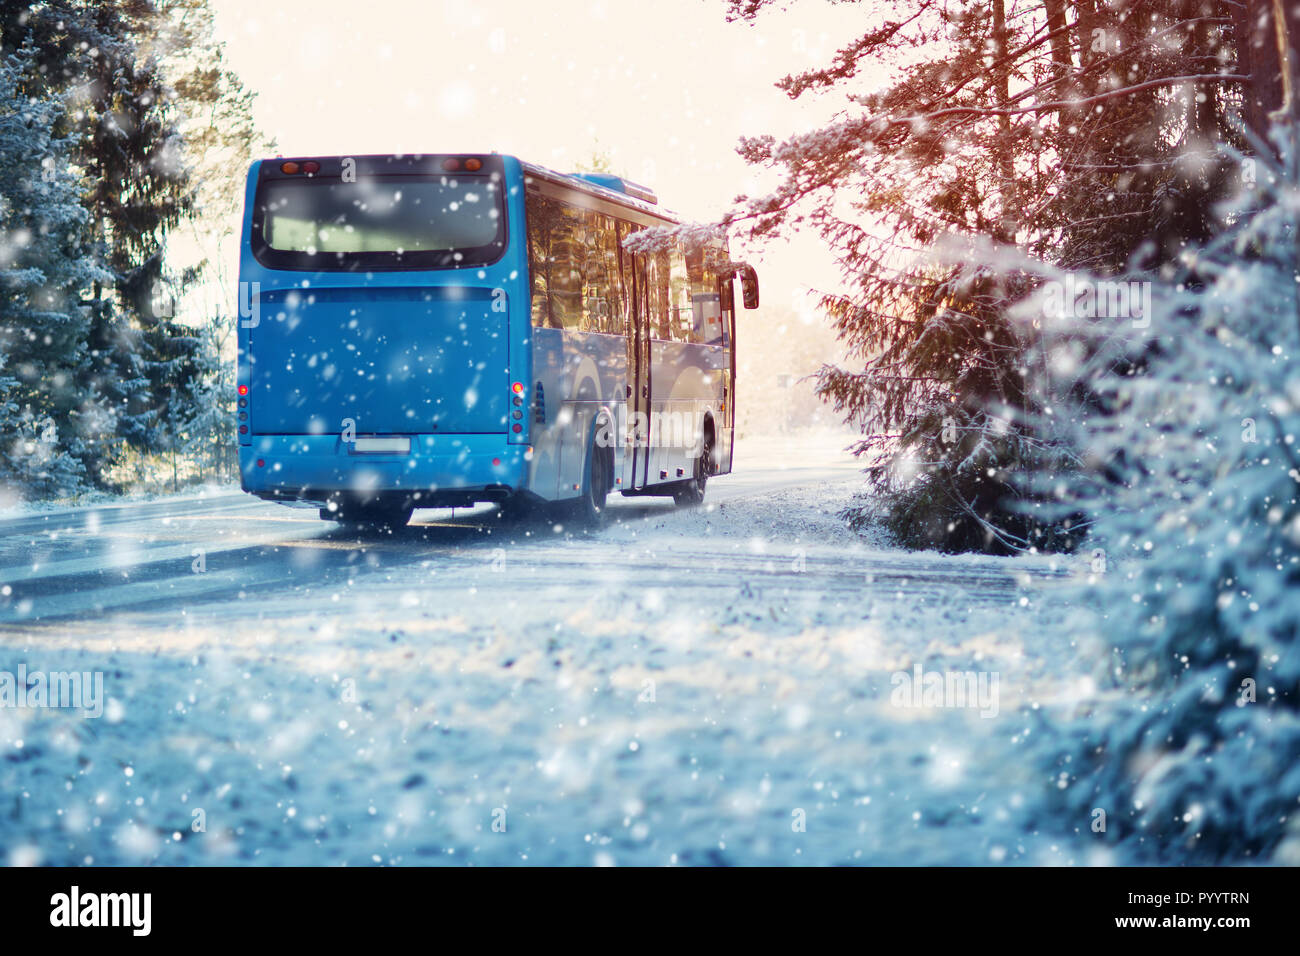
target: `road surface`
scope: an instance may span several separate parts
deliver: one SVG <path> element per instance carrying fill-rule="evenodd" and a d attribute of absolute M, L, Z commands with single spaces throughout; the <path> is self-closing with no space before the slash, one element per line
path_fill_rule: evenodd
<path fill-rule="evenodd" d="M 19 515 L 0 521 L 0 672 L 102 674 L 102 717 L 67 708 L 0 707 L 0 843 L 14 863 L 322 864 L 1109 863 L 1105 842 L 1051 810 L 1051 785 L 1034 753 L 1044 710 L 1075 707 L 1094 692 L 1059 625 L 1070 609 L 1057 595 L 1078 569 L 1063 560 L 914 554 L 850 532 L 836 515 L 863 483 L 842 435 L 741 441 L 735 474 L 710 481 L 705 506 L 681 510 L 665 499 L 615 499 L 609 528 L 592 534 L 549 520 L 504 525 L 493 509 L 419 512 L 407 530 L 364 536 L 318 520 L 315 510 L 260 502 L 233 491 L 181 499 Z M 982 697 L 924 699 L 918 687 L 927 674 L 980 676 Z"/>

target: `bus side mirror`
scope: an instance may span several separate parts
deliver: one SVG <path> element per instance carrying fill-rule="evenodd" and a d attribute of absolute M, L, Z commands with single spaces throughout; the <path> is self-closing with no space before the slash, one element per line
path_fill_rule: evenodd
<path fill-rule="evenodd" d="M 740 264 L 739 273 L 741 278 L 743 302 L 746 309 L 756 309 L 759 305 L 759 286 L 756 271 L 747 264 Z"/>

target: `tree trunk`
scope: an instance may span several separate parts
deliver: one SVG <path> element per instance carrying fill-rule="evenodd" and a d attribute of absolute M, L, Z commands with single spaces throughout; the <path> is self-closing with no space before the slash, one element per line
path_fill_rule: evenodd
<path fill-rule="evenodd" d="M 1300 12 L 1293 4 L 1289 10 L 1280 0 L 1247 0 L 1233 9 L 1238 72 L 1251 77 L 1251 83 L 1243 85 L 1243 120 L 1252 133 L 1277 152 L 1270 139 L 1271 126 L 1276 122 L 1294 123 L 1297 112 L 1297 65 L 1300 61 L 1297 43 L 1300 38 Z"/>
<path fill-rule="evenodd" d="M 1218 140 L 1217 87 L 1211 82 L 1189 84 L 1188 123 L 1191 141 L 1213 142 Z M 1197 73 L 1202 72 L 1201 64 L 1207 61 L 1211 55 L 1210 38 L 1210 26 L 1201 19 L 1212 12 L 1204 5 L 1199 9 L 1189 11 L 1197 20 L 1192 25 L 1189 47 Z"/>
<path fill-rule="evenodd" d="M 1085 69 L 1089 63 L 1106 54 L 1093 50 L 1094 42 L 1093 30 L 1102 28 L 1096 8 L 1095 0 L 1079 0 L 1075 3 L 1076 15 L 1076 30 L 1080 64 Z M 1078 92 L 1082 97 L 1098 93 L 1097 75 L 1093 74 L 1090 78 L 1084 80 L 1083 88 Z"/>
<path fill-rule="evenodd" d="M 1242 85 L 1243 107 L 1243 119 L 1249 130 L 1267 143 L 1268 114 L 1279 108 L 1282 101 L 1281 75 L 1277 63 L 1277 48 L 1272 25 L 1272 0 L 1248 0 L 1243 4 L 1233 8 L 1234 26 L 1238 72 L 1251 77 L 1250 83 Z"/>
<path fill-rule="evenodd" d="M 999 142 L 997 148 L 997 158 L 1000 178 L 999 197 L 1001 207 L 1001 219 L 999 225 L 999 239 L 1006 243 L 1014 243 L 1016 231 L 1016 217 L 1013 211 L 1017 208 L 1011 117 L 1005 113 L 999 117 Z M 996 64 L 995 92 L 997 108 L 1008 109 L 1010 97 L 1010 63 L 1006 61 L 1009 47 L 1005 15 L 1005 0 L 993 0 L 992 12 L 993 18 L 994 59 Z"/>

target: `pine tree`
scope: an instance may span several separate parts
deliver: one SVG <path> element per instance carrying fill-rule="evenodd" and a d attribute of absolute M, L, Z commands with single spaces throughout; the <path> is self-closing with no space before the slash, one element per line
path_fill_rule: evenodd
<path fill-rule="evenodd" d="M 160 6 L 170 32 L 158 44 L 170 51 L 162 63 L 176 93 L 185 164 L 196 187 L 192 213 L 185 222 L 200 248 L 219 251 L 238 236 L 242 223 L 244 174 L 252 158 L 274 152 L 275 144 L 255 127 L 252 111 L 253 95 L 226 63 L 224 46 L 216 41 L 211 10 L 206 0 L 161 0 Z M 237 444 L 235 435 L 234 326 L 237 304 L 230 300 L 237 287 L 223 260 L 209 256 L 188 265 L 176 279 L 175 293 L 186 298 L 197 346 L 193 354 L 194 373 L 183 393 L 177 391 L 177 413 L 172 417 L 181 449 L 204 480 L 229 480 L 236 474 Z"/>
<path fill-rule="evenodd" d="M 95 282 L 108 278 L 88 254 L 90 217 L 79 201 L 78 182 L 67 163 L 73 144 L 67 135 L 56 134 L 65 107 L 60 98 L 45 90 L 30 43 L 0 61 L 0 289 L 0 443 L 0 478 L 15 494 L 44 497 L 74 493 L 96 458 L 91 445 L 100 422 L 97 410 L 81 393 L 89 365 L 86 343 L 88 321 L 79 296 Z"/>
<path fill-rule="evenodd" d="M 200 479 L 210 481 L 230 481 L 237 475 L 238 449 L 236 432 L 231 426 L 235 413 L 236 393 L 234 365 L 229 358 L 235 335 L 234 312 L 217 313 L 199 332 L 200 346 L 197 358 L 199 373 L 192 400 L 178 415 L 183 442 L 181 446 L 187 458 L 195 464 Z"/>
<path fill-rule="evenodd" d="M 1057 767 L 1068 786 L 1061 796 L 1080 815 L 1104 806 L 1118 835 L 1139 835 L 1156 856 L 1173 851 L 1209 862 L 1270 853 L 1289 838 L 1293 863 L 1300 858 L 1300 828 L 1292 821 L 1300 794 L 1300 503 L 1300 381 L 1294 372 L 1300 353 L 1299 245 L 1300 142 L 1292 125 L 1280 124 L 1275 138 L 1281 161 L 1262 165 L 1259 179 L 1225 210 L 1233 225 L 1211 241 L 1183 252 L 1155 287 L 1150 327 L 1060 321 L 1048 323 L 1044 350 L 1079 360 L 1056 364 L 1055 395 L 1100 395 L 1108 414 L 1063 400 L 1057 417 L 1086 467 L 1065 493 L 1096 520 L 1090 539 L 1097 581 L 1085 604 L 1103 614 L 1086 639 L 1103 683 L 1135 693 L 1113 695 L 1083 720 Z"/>
<path fill-rule="evenodd" d="M 168 444 L 170 392 L 188 388 L 195 374 L 193 355 L 198 340 L 174 321 L 164 283 L 165 237 L 193 207 L 192 191 L 181 156 L 174 95 L 160 65 L 166 51 L 155 46 L 153 38 L 164 35 L 158 4 L 146 0 L 50 0 L 39 5 L 4 2 L 0 7 L 0 48 L 8 51 L 30 42 L 37 51 L 37 67 L 52 89 L 68 94 L 69 105 L 55 129 L 71 136 L 69 163 L 81 173 L 83 207 L 90 213 L 95 253 L 111 277 L 96 279 L 89 293 L 87 343 L 90 366 L 80 385 L 105 414 L 88 468 L 96 485 L 109 485 L 106 475 L 120 440 L 140 451 L 155 451 Z"/>
<path fill-rule="evenodd" d="M 1146 0 L 1124 5 L 1056 0 L 1010 6 L 1001 0 L 955 6 L 918 0 L 894 5 L 824 67 L 784 78 L 778 85 L 794 98 L 834 90 L 846 93 L 855 108 L 825 128 L 779 142 L 769 135 L 742 142 L 743 157 L 780 172 L 780 185 L 767 197 L 742 197 L 729 223 L 747 223 L 751 237 L 762 239 L 805 225 L 816 229 L 840 260 L 848 293 L 827 295 L 822 302 L 858 366 L 826 366 L 819 390 L 865 436 L 856 451 L 873 456 L 872 484 L 898 537 L 913 545 L 998 550 L 1072 546 L 1078 541 L 1077 514 L 1049 521 L 1019 477 L 1027 472 L 1058 473 L 1070 459 L 1042 436 L 1025 358 L 1037 332 L 1011 321 L 1009 308 L 1034 290 L 1038 276 L 1006 267 L 1006 260 L 1028 259 L 1116 275 L 1149 246 L 1148 262 L 1170 259 L 1220 226 L 1205 216 L 1213 198 L 1226 193 L 1228 167 L 1216 160 L 1178 165 L 1173 157 L 1193 157 L 1189 145 L 1226 136 L 1225 98 L 1242 77 L 1232 72 L 1231 21 L 1200 0 Z M 885 89 L 865 89 L 859 79 L 867 64 L 887 65 L 892 75 Z M 752 20 L 771 0 L 731 0 L 730 16 Z M 984 250 L 979 261 L 962 261 L 945 246 Z M 849 515 L 864 520 L 879 507 L 874 503 Z"/>

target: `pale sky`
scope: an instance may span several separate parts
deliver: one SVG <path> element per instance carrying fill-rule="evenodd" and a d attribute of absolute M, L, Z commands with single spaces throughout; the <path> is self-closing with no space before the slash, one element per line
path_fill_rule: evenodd
<path fill-rule="evenodd" d="M 772 84 L 783 76 L 827 61 L 836 49 L 868 28 L 863 7 L 806 0 L 762 15 L 756 26 L 726 23 L 724 0 L 563 0 L 543 3 L 500 0 L 308 0 L 284 5 L 258 0 L 214 0 L 218 38 L 226 42 L 231 65 L 257 95 L 255 117 L 284 155 L 488 151 L 493 149 L 569 172 L 599 149 L 622 173 L 655 189 L 664 205 L 693 221 L 718 216 L 737 193 L 761 191 L 766 183 L 734 151 L 741 135 L 777 135 L 816 127 L 846 104 L 841 94 L 794 103 Z M 795 305 L 798 286 L 833 284 L 836 276 L 827 252 L 808 234 L 748 256 L 759 265 L 764 294 L 772 305 Z"/>

